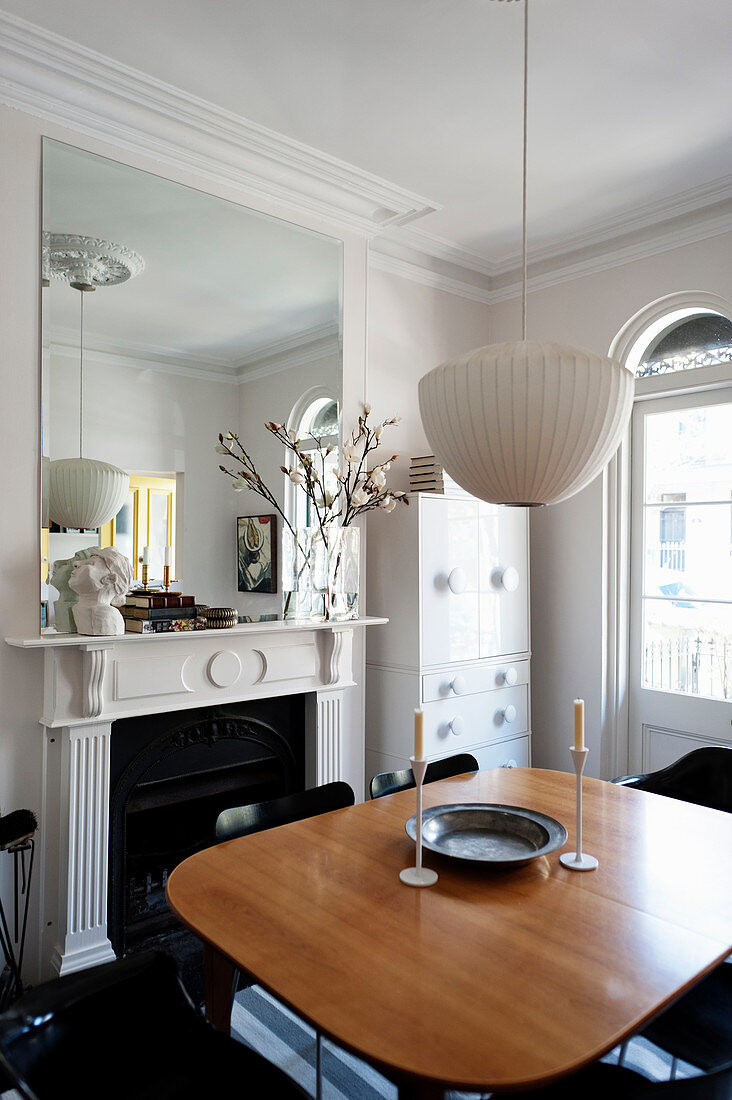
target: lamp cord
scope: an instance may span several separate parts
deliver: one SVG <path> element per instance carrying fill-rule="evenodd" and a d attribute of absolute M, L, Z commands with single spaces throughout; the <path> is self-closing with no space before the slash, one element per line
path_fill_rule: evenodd
<path fill-rule="evenodd" d="M 528 69 L 528 0 L 524 0 L 524 28 L 523 51 L 523 149 L 522 172 L 522 340 L 526 341 L 527 329 L 527 135 Z"/>
<path fill-rule="evenodd" d="M 79 291 L 80 295 L 80 358 L 79 381 L 79 457 L 83 458 L 83 373 L 84 361 L 83 357 L 84 351 L 84 295 L 83 291 Z"/>

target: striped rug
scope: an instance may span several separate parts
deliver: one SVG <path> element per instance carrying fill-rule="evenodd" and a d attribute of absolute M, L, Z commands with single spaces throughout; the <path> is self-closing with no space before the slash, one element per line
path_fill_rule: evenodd
<path fill-rule="evenodd" d="M 314 1031 L 264 990 L 256 985 L 237 993 L 232 1012 L 232 1035 L 248 1045 L 279 1066 L 308 1092 L 315 1097 L 316 1075 L 315 1067 L 316 1043 Z M 370 1066 L 326 1040 L 322 1042 L 323 1100 L 397 1100 L 397 1088 Z M 671 1058 L 642 1038 L 635 1038 L 628 1046 L 622 1064 L 654 1080 L 669 1079 Z M 477 1093 L 450 1092 L 445 1095 L 450 1100 L 477 1100 Z M 692 1076 L 699 1071 L 683 1063 L 678 1063 L 676 1077 Z M 619 1048 L 610 1053 L 604 1060 L 608 1062 L 618 1062 Z"/>

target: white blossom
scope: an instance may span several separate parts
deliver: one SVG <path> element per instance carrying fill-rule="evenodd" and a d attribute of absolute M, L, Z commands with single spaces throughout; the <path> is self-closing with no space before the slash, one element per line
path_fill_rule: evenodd
<path fill-rule="evenodd" d="M 386 476 L 382 467 L 377 467 L 371 472 L 370 479 L 375 488 L 382 489 L 386 487 Z"/>
<path fill-rule="evenodd" d="M 370 499 L 371 495 L 364 484 L 359 484 L 354 490 L 352 494 L 352 501 L 355 505 L 360 506 L 366 504 Z"/>
<path fill-rule="evenodd" d="M 369 403 L 365 403 L 367 404 L 364 404 L 364 416 L 367 417 L 370 415 L 371 411 L 371 406 Z"/>
<path fill-rule="evenodd" d="M 345 463 L 349 466 L 356 464 L 360 461 L 361 455 L 357 447 L 352 444 L 346 444 L 343 448 L 343 455 Z"/>
<path fill-rule="evenodd" d="M 244 490 L 249 488 L 249 485 L 245 482 L 238 481 L 233 484 L 233 488 L 234 492 L 240 492 Z"/>
<path fill-rule="evenodd" d="M 295 484 L 301 486 L 306 484 L 306 478 L 304 474 L 299 470 L 293 470 L 289 472 L 290 480 Z"/>
<path fill-rule="evenodd" d="M 218 444 L 215 449 L 216 453 L 223 455 L 231 455 L 231 450 L 222 444 Z"/>
<path fill-rule="evenodd" d="M 384 510 L 387 514 L 391 512 L 396 506 L 397 502 L 395 498 L 391 496 L 387 496 L 380 502 L 379 507 Z"/>
<path fill-rule="evenodd" d="M 381 434 L 382 434 L 384 425 L 380 423 L 374 430 L 374 435 L 377 441 L 380 440 Z"/>

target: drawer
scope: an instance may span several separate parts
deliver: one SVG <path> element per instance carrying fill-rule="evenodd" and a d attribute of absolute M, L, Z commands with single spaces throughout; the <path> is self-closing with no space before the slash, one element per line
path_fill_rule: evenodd
<path fill-rule="evenodd" d="M 470 750 L 477 760 L 481 770 L 487 770 L 502 767 L 528 767 L 530 763 L 530 739 L 528 734 L 521 737 L 511 739 L 487 746 L 477 748 L 473 747 Z"/>
<path fill-rule="evenodd" d="M 484 693 L 425 703 L 424 708 L 424 746 L 426 755 L 453 753 L 474 745 L 508 739 L 513 734 L 525 733 L 528 729 L 528 686 L 525 684 Z"/>
<path fill-rule="evenodd" d="M 448 669 L 441 672 L 424 675 L 422 679 L 422 698 L 425 702 L 447 699 L 526 684 L 529 679 L 529 661 L 517 661 L 497 664 Z"/>

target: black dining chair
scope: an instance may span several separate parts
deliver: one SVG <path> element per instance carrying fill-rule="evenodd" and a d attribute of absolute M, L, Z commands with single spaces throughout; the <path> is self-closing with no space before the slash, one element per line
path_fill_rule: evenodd
<path fill-rule="evenodd" d="M 627 786 L 715 809 L 732 812 L 732 749 L 721 747 L 704 747 L 692 751 L 665 768 L 645 774 L 621 776 L 611 781 L 615 784 Z"/>
<path fill-rule="evenodd" d="M 688 1078 L 664 1081 L 651 1081 L 635 1071 L 620 1066 L 603 1063 L 595 1063 L 586 1069 L 542 1089 L 510 1094 L 521 1100 L 732 1100 L 732 1060 L 710 1073 Z"/>
<path fill-rule="evenodd" d="M 287 795 L 273 800 L 231 808 L 220 812 L 216 822 L 216 837 L 218 842 L 228 841 L 282 825 L 316 816 L 334 810 L 355 805 L 355 793 L 348 783 L 341 781 L 334 781 L 308 790 Z M 320 1098 L 322 1091 L 322 1040 L 320 1031 L 316 1029 L 316 1096 Z M 251 985 L 251 979 L 237 969 L 234 980 L 234 993 Z"/>
<path fill-rule="evenodd" d="M 644 1038 L 671 1054 L 675 1062 L 680 1059 L 706 1071 L 714 1070 L 732 1056 L 732 964 L 724 962 L 641 1032 Z M 705 747 L 693 751 L 667 767 L 651 773 L 618 777 L 613 783 L 732 813 L 732 749 L 720 747 Z M 686 888 L 688 883 L 680 883 L 680 889 Z"/>
<path fill-rule="evenodd" d="M 26 1100 L 59 1100 L 60 1096 L 83 1100 L 199 1100 L 203 1097 L 298 1100 L 309 1095 L 281 1070 L 254 1051 L 216 1030 L 194 1006 L 181 983 L 174 960 L 159 951 L 129 956 L 44 983 L 22 997 L 0 1017 L 0 1087 L 14 1088 Z"/>
<path fill-rule="evenodd" d="M 479 771 L 478 761 L 470 753 L 463 753 L 430 762 L 427 766 L 424 779 L 425 783 L 453 777 L 468 772 Z M 411 768 L 381 773 L 372 777 L 370 784 L 370 798 L 374 799 L 400 791 L 407 790 L 415 787 L 414 775 Z"/>
<path fill-rule="evenodd" d="M 302 820 L 334 810 L 355 805 L 355 795 L 349 784 L 342 781 L 335 781 L 307 790 L 287 795 L 268 801 L 226 809 L 219 814 L 216 823 L 216 842 L 223 842 L 295 821 Z"/>

